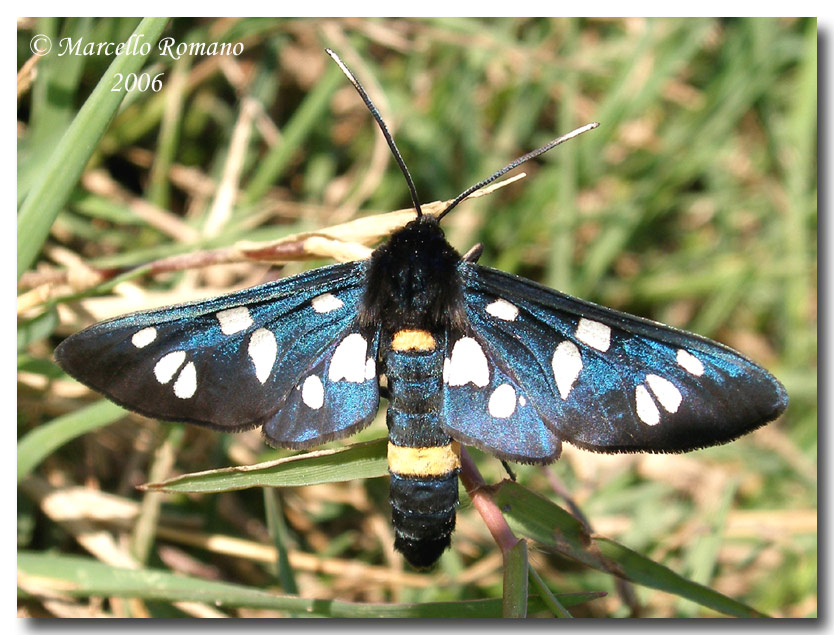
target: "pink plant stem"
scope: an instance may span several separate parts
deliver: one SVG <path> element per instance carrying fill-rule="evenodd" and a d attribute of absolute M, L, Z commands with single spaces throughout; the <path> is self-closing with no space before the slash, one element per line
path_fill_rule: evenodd
<path fill-rule="evenodd" d="M 461 448 L 461 464 L 462 468 L 460 477 L 475 508 L 484 520 L 487 527 L 504 555 L 521 540 L 513 534 L 513 533 L 490 494 L 489 488 L 465 448 Z"/>

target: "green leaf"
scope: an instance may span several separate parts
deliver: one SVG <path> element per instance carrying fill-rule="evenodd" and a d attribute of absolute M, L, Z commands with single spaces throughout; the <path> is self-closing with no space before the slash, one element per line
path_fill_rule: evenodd
<path fill-rule="evenodd" d="M 187 474 L 158 483 L 145 484 L 144 489 L 159 490 L 171 492 L 206 493 L 222 492 L 257 487 L 291 487 L 378 477 L 387 475 L 387 438 L 370 442 L 357 444 L 345 448 L 313 452 L 248 466 L 237 466 Z"/>

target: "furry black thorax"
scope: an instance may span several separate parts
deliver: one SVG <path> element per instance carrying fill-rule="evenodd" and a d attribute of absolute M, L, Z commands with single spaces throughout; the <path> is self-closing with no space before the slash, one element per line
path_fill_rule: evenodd
<path fill-rule="evenodd" d="M 360 311 L 360 319 L 363 326 L 369 327 L 380 324 L 386 332 L 393 333 L 402 329 L 422 329 L 433 333 L 450 330 L 462 332 L 467 322 L 463 304 L 461 280 L 457 267 L 461 259 L 458 253 L 446 240 L 437 220 L 424 214 L 393 234 L 389 240 L 373 252 L 367 276 L 365 293 Z"/>

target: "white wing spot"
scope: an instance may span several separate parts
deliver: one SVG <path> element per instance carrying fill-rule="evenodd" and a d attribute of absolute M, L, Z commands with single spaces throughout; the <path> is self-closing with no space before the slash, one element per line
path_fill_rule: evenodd
<path fill-rule="evenodd" d="M 696 357 L 684 349 L 678 349 L 676 358 L 679 365 L 691 374 L 699 377 L 703 375 L 704 371 L 704 367 L 701 361 Z"/>
<path fill-rule="evenodd" d="M 566 400 L 583 367 L 583 364 L 580 352 L 577 346 L 571 342 L 566 340 L 560 343 L 555 349 L 552 360 L 552 367 L 558 390 L 563 401 Z"/>
<path fill-rule="evenodd" d="M 231 335 L 248 328 L 253 324 L 249 310 L 245 307 L 241 306 L 230 309 L 219 311 L 216 315 L 221 327 L 221 331 L 226 335 Z"/>
<path fill-rule="evenodd" d="M 518 399 L 519 401 L 519 405 L 523 407 L 526 406 L 527 402 L 526 398 L 522 395 L 520 395 Z"/>
<path fill-rule="evenodd" d="M 644 385 L 641 384 L 636 387 L 635 394 L 636 407 L 638 417 L 645 423 L 652 426 L 658 424 L 660 419 L 660 414 L 650 394 Z"/>
<path fill-rule="evenodd" d="M 330 381 L 338 381 L 342 379 L 355 383 L 363 383 L 366 379 L 366 365 L 367 343 L 364 337 L 358 333 L 353 333 L 344 338 L 336 348 L 330 363 L 328 377 Z"/>
<path fill-rule="evenodd" d="M 503 299 L 499 299 L 486 306 L 486 312 L 493 316 L 506 321 L 514 321 L 518 315 L 519 311 L 517 307 L 511 303 Z"/>
<path fill-rule="evenodd" d="M 579 322 L 575 333 L 575 337 L 586 344 L 594 348 L 603 352 L 607 351 L 610 346 L 611 329 L 607 325 L 591 320 L 582 317 Z"/>
<path fill-rule="evenodd" d="M 324 398 L 324 392 L 323 385 L 320 378 L 316 375 L 311 375 L 304 381 L 302 389 L 302 399 L 305 405 L 312 409 L 316 410 L 322 407 Z"/>
<path fill-rule="evenodd" d="M 374 359 L 369 356 L 366 361 L 365 368 L 365 379 L 368 380 L 375 378 L 376 374 L 376 363 Z"/>
<path fill-rule="evenodd" d="M 673 383 L 666 379 L 657 375 L 649 374 L 646 379 L 650 389 L 665 410 L 670 413 L 676 413 L 682 401 L 682 396 L 679 390 Z"/>
<path fill-rule="evenodd" d="M 151 326 L 140 330 L 133 335 L 131 340 L 133 345 L 137 348 L 141 349 L 154 341 L 157 336 L 157 331 L 155 327 Z"/>
<path fill-rule="evenodd" d="M 312 308 L 318 313 L 328 313 L 341 308 L 345 305 L 342 300 L 330 293 L 325 293 L 312 299 Z"/>
<path fill-rule="evenodd" d="M 248 354 L 254 364 L 256 376 L 260 383 L 264 384 L 270 375 L 277 356 L 277 342 L 275 336 L 270 330 L 264 328 L 260 328 L 253 332 L 248 345 Z"/>
<path fill-rule="evenodd" d="M 516 406 L 516 393 L 514 388 L 508 384 L 502 384 L 495 389 L 491 395 L 489 400 L 488 407 L 489 412 L 494 418 L 505 419 L 509 417 L 515 412 Z"/>
<path fill-rule="evenodd" d="M 184 399 L 192 397 L 196 391 L 197 385 L 196 368 L 193 362 L 189 362 L 181 371 L 173 387 L 174 394 L 179 398 Z"/>
<path fill-rule="evenodd" d="M 489 383 L 489 369 L 486 357 L 481 347 L 475 339 L 468 337 L 463 337 L 455 343 L 448 366 L 448 371 L 444 373 L 449 386 L 463 386 L 470 382 L 479 387 L 486 387 Z"/>
<path fill-rule="evenodd" d="M 182 365 L 186 358 L 186 352 L 181 350 L 169 353 L 160 359 L 154 367 L 154 374 L 158 382 L 164 385 L 171 381 L 174 375 Z"/>

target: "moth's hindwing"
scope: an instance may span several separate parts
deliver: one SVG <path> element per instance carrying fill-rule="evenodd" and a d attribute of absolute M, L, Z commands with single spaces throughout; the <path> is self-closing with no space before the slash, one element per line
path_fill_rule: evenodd
<path fill-rule="evenodd" d="M 463 262 L 459 267 L 464 284 L 466 312 L 476 341 L 484 352 L 490 374 L 481 402 L 494 393 L 498 381 L 507 383 L 535 410 L 557 438 L 590 450 L 605 452 L 678 452 L 730 441 L 776 418 L 787 406 L 787 396 L 781 384 L 766 371 L 729 348 L 702 337 L 586 302 L 500 271 Z M 479 402 L 480 410 L 456 425 L 465 436 L 481 435 L 480 429 L 507 426 L 507 422 L 491 416 L 489 407 Z M 517 446 L 501 435 L 498 449 L 506 452 Z"/>
<path fill-rule="evenodd" d="M 280 408 L 264 425 L 263 434 L 270 444 L 282 447 L 310 447 L 331 439 L 345 437 L 371 423 L 378 409 L 379 402 L 378 363 L 379 332 L 365 333 L 355 323 L 340 334 L 304 371 Z"/>
<path fill-rule="evenodd" d="M 319 367 L 353 329 L 363 290 L 365 262 L 334 265 L 213 299 L 129 315 L 100 323 L 67 338 L 56 350 L 56 359 L 68 373 L 121 405 L 151 417 L 194 423 L 227 430 L 249 429 L 268 422 L 287 401 L 293 403 L 296 386 Z M 341 383 L 328 387 L 328 394 L 343 402 L 352 401 L 357 407 L 343 414 L 331 410 L 292 432 L 273 439 L 291 445 L 308 445 L 315 439 L 333 438 L 343 431 L 347 435 L 357 422 L 348 418 L 377 405 L 378 395 L 368 393 L 363 384 Z"/>
<path fill-rule="evenodd" d="M 481 338 L 476 338 L 469 334 L 448 344 L 443 373 L 443 392 L 442 415 L 443 427 L 451 436 L 468 445 L 473 445 L 502 459 L 521 462 L 549 462 L 558 458 L 561 448 L 560 441 L 545 424 L 539 412 L 533 405 L 530 391 L 524 387 L 509 367 L 496 363 L 496 357 Z"/>

